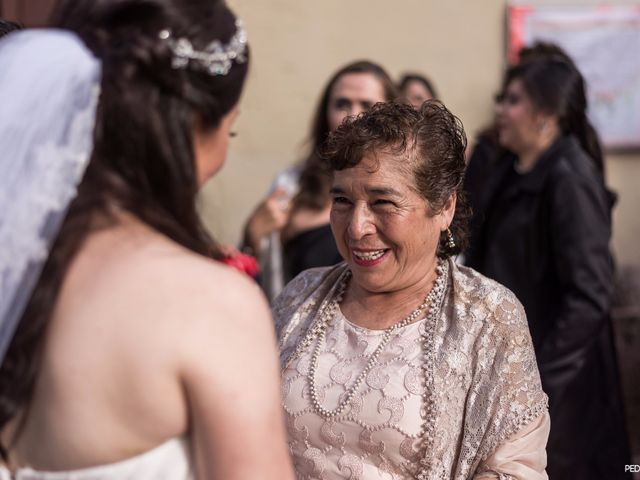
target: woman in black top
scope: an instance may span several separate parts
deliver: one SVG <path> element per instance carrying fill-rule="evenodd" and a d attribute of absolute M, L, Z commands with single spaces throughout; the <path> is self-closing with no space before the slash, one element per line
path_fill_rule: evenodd
<path fill-rule="evenodd" d="M 577 69 L 565 61 L 552 59 L 530 62 L 511 68 L 506 75 L 504 93 L 496 108 L 499 144 L 514 154 L 503 157 L 485 186 L 484 197 L 486 209 L 478 224 L 474 246 L 466 260 L 469 265 L 510 288 L 524 305 L 535 347 L 544 389 L 550 397 L 551 432 L 547 450 L 550 479 L 630 478 L 623 469 L 630 461 L 609 312 L 613 285 L 613 264 L 610 250 L 612 194 L 605 187 L 602 155 L 596 134 L 585 115 L 586 105 L 583 80 Z"/>

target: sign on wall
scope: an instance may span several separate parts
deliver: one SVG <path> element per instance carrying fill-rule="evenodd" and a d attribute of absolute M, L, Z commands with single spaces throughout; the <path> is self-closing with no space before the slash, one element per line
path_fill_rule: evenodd
<path fill-rule="evenodd" d="M 557 43 L 572 57 L 586 80 L 589 105 L 589 117 L 597 130 L 605 147 L 611 149 L 640 148 L 640 4 L 630 5 L 576 6 L 567 7 L 515 5 L 509 6 L 508 27 L 509 58 L 513 62 L 520 48 L 537 40 Z"/>

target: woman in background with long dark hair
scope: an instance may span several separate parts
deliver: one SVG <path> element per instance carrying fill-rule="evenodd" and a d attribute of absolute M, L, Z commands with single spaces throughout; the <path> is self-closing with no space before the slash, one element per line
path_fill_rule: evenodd
<path fill-rule="evenodd" d="M 511 68 L 506 75 L 503 93 L 497 106 L 498 143 L 515 155 L 497 165 L 487 185 L 487 209 L 471 255 L 467 260 L 468 265 L 510 288 L 525 306 L 544 388 L 550 399 L 551 432 L 547 450 L 550 479 L 630 478 L 624 472 L 624 465 L 630 462 L 609 312 L 612 294 L 613 263 L 609 247 L 611 232 L 611 196 L 604 184 L 604 164 L 597 136 L 586 116 L 586 101 L 583 78 L 573 65 L 560 58 L 527 62 Z"/>
<path fill-rule="evenodd" d="M 279 402 L 274 336 L 266 303 L 254 283 L 215 260 L 221 256 L 215 243 L 206 235 L 195 210 L 196 191 L 225 161 L 231 131 L 248 66 L 248 46 L 244 28 L 222 0 L 65 0 L 58 5 L 54 22 L 61 30 L 24 31 L 3 40 L 0 50 L 0 142 L 3 147 L 0 234 L 0 356 L 5 357 L 0 372 L 0 424 L 3 461 L 0 475 L 34 479 L 218 479 L 291 478 Z"/>

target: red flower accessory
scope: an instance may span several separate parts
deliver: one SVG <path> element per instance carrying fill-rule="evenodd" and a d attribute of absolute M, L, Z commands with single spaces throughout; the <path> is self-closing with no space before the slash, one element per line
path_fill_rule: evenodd
<path fill-rule="evenodd" d="M 260 269 L 257 260 L 252 256 L 238 252 L 225 256 L 221 261 L 223 263 L 236 269 L 239 271 L 244 273 L 255 279 L 259 273 Z"/>

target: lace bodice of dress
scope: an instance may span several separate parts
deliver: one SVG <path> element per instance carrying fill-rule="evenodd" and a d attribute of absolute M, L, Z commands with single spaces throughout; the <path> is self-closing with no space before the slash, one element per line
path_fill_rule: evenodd
<path fill-rule="evenodd" d="M 350 478 L 402 479 L 415 477 L 423 453 L 420 449 L 422 420 L 420 414 L 424 385 L 421 367 L 422 357 L 421 334 L 426 322 L 422 320 L 399 329 L 382 352 L 375 367 L 369 372 L 348 408 L 334 420 L 327 420 L 315 413 L 310 399 L 308 375 L 313 346 L 301 354 L 283 373 L 283 394 L 290 449 L 299 478 L 328 480 Z M 384 331 L 369 330 L 352 324 L 339 312 L 330 324 L 318 361 L 317 382 L 318 397 L 323 407 L 332 409 L 337 406 L 341 397 L 352 385 L 355 379 L 364 369 L 371 353 L 376 349 L 384 335 Z"/>
<path fill-rule="evenodd" d="M 20 469 L 12 475 L 5 469 L 0 466 L 0 480 L 190 480 L 194 480 L 193 468 L 189 453 L 189 449 L 186 440 L 182 438 L 174 438 L 151 450 L 140 455 L 115 463 L 71 471 L 51 472 L 36 471 L 28 468 Z"/>

